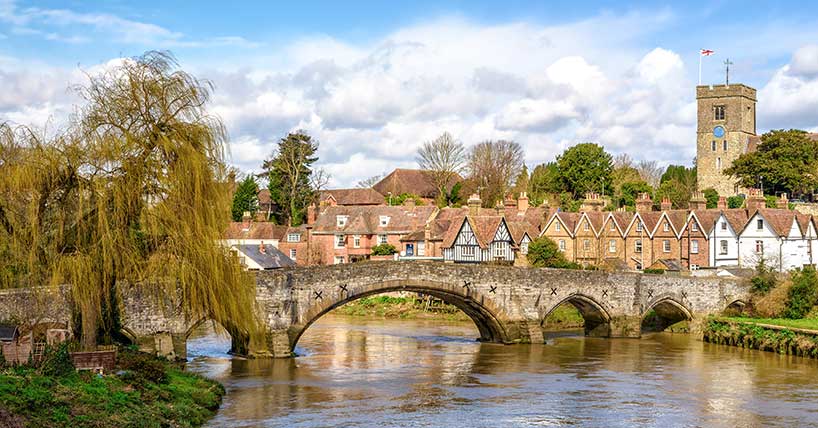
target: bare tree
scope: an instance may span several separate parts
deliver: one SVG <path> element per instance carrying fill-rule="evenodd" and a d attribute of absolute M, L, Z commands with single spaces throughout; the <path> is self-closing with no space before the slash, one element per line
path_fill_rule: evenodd
<path fill-rule="evenodd" d="M 443 134 L 434 140 L 424 143 L 422 147 L 418 150 L 417 161 L 421 169 L 429 171 L 433 183 L 438 190 L 439 195 L 445 195 L 449 187 L 453 185 L 457 177 L 464 169 L 466 162 L 466 151 L 462 143 L 454 139 L 448 132 L 444 132 Z"/>
<path fill-rule="evenodd" d="M 331 178 L 331 176 L 322 166 L 313 171 L 310 177 L 310 184 L 312 188 L 316 195 L 326 188 Z"/>
<path fill-rule="evenodd" d="M 650 161 L 642 160 L 637 163 L 636 168 L 643 180 L 653 187 L 658 187 L 661 178 L 662 172 L 662 168 L 658 165 L 656 161 Z"/>
<path fill-rule="evenodd" d="M 370 188 L 372 187 L 376 184 L 383 178 L 384 174 L 380 174 L 373 176 L 358 182 L 356 187 L 361 188 Z"/>
<path fill-rule="evenodd" d="M 631 157 L 626 153 L 622 153 L 614 156 L 612 164 L 614 169 L 619 169 L 627 167 L 633 167 L 633 161 Z"/>
<path fill-rule="evenodd" d="M 478 191 L 485 207 L 491 207 L 499 200 L 503 200 L 511 186 L 513 179 L 519 175 L 523 166 L 524 154 L 522 147 L 517 143 L 510 141 L 500 140 L 498 141 L 486 141 L 478 144 L 472 148 L 469 156 L 468 167 L 471 177 L 478 184 Z"/>

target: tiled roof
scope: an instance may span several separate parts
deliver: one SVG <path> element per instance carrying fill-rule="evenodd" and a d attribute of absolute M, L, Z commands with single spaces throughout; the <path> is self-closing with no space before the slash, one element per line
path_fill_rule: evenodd
<path fill-rule="evenodd" d="M 702 231 L 705 235 L 709 235 L 712 231 L 722 211 L 713 209 L 707 209 L 705 210 L 695 210 L 694 214 L 698 220 Z"/>
<path fill-rule="evenodd" d="M 398 168 L 392 172 L 371 187 L 385 197 L 389 193 L 395 196 L 407 193 L 414 194 L 424 198 L 433 198 L 437 196 L 437 190 L 428 171 Z M 462 177 L 458 176 L 449 185 L 449 187 L 462 180 Z"/>
<path fill-rule="evenodd" d="M 464 214 L 453 218 L 452 219 L 449 227 L 444 235 L 442 246 L 444 248 L 451 248 L 456 239 L 459 232 L 467 218 Z"/>
<path fill-rule="evenodd" d="M 781 209 L 773 209 L 763 208 L 756 211 L 767 221 L 778 236 L 784 237 L 788 236 L 794 220 L 795 219 L 795 215 L 793 211 Z"/>
<path fill-rule="evenodd" d="M 337 189 L 325 190 L 321 192 L 320 200 L 323 201 L 332 196 L 338 205 L 385 205 L 384 196 L 372 188 L 355 188 L 353 189 Z"/>
<path fill-rule="evenodd" d="M 570 233 L 573 234 L 580 218 L 582 214 L 574 212 L 569 212 L 559 211 L 555 213 L 555 217 L 559 219 Z"/>
<path fill-rule="evenodd" d="M 727 209 L 722 211 L 722 213 L 727 220 L 730 225 L 736 233 L 740 233 L 743 230 L 749 219 L 749 217 L 746 210 L 742 209 Z"/>
<path fill-rule="evenodd" d="M 287 231 L 287 226 L 282 226 L 267 222 L 251 222 L 247 223 L 241 222 L 231 222 L 224 234 L 224 239 L 253 239 L 276 240 L 281 240 Z"/>
<path fill-rule="evenodd" d="M 490 242 L 494 240 L 495 233 L 500 224 L 504 220 L 502 216 L 464 216 L 453 221 L 443 240 L 443 248 L 451 248 L 455 241 L 464 221 L 468 221 L 477 241 L 478 245 L 482 248 L 486 248 Z"/>
<path fill-rule="evenodd" d="M 264 252 L 261 251 L 260 245 L 238 245 L 234 246 L 237 250 L 245 256 L 251 259 L 263 269 L 274 269 L 296 265 L 294 261 L 285 255 L 275 247 L 273 245 L 265 244 L 264 247 Z"/>
<path fill-rule="evenodd" d="M 662 212 L 654 211 L 646 212 L 639 213 L 645 226 L 645 231 L 652 234 L 655 230 L 656 226 L 658 225 L 659 221 L 662 216 Z"/>
<path fill-rule="evenodd" d="M 684 210 L 670 210 L 666 212 L 671 223 L 676 232 L 679 233 L 685 225 L 688 218 L 688 211 Z"/>
<path fill-rule="evenodd" d="M 798 212 L 795 212 L 796 219 L 798 222 L 802 235 L 806 236 L 809 229 L 809 224 L 811 221 L 811 216 L 809 215 Z"/>
<path fill-rule="evenodd" d="M 538 235 L 539 231 L 530 223 L 526 221 L 507 221 L 507 225 L 512 236 L 513 241 L 516 245 L 520 244 L 526 232 L 531 240 L 535 239 Z"/>
<path fill-rule="evenodd" d="M 595 233 L 598 234 L 601 230 L 604 224 L 604 221 L 606 217 L 605 213 L 597 211 L 591 211 L 585 213 L 588 218 Z"/>
<path fill-rule="evenodd" d="M 628 212 L 616 211 L 611 213 L 611 215 L 622 232 L 624 234 L 631 222 L 634 216 L 634 212 Z"/>
<path fill-rule="evenodd" d="M 336 206 L 323 208 L 317 218 L 313 226 L 314 233 L 374 234 L 387 233 L 399 233 L 404 234 L 420 229 L 430 218 L 437 208 L 430 206 L 381 206 Z M 347 216 L 347 224 L 343 227 L 337 227 L 337 216 Z M 386 227 L 380 226 L 380 216 L 389 216 L 389 221 Z"/>

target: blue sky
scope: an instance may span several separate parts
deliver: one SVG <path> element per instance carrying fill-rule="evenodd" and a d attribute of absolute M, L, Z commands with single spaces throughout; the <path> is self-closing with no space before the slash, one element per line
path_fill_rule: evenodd
<path fill-rule="evenodd" d="M 332 184 L 343 187 L 398 166 L 413 167 L 416 147 L 446 130 L 468 145 L 487 139 L 511 138 L 525 146 L 529 166 L 549 160 L 566 147 L 581 141 L 598 141 L 610 151 L 662 162 L 689 163 L 695 153 L 695 87 L 700 47 L 717 51 L 704 61 L 704 83 L 720 83 L 724 77 L 722 60 L 732 60 L 731 81 L 747 83 L 759 89 L 759 125 L 761 129 L 792 127 L 818 129 L 818 5 L 777 2 L 704 2 L 700 3 L 467 1 L 361 2 L 262 2 L 234 5 L 227 2 L 31 2 L 0 0 L 0 119 L 54 129 L 78 100 L 67 88 L 116 59 L 154 49 L 172 50 L 186 70 L 213 81 L 217 88 L 211 108 L 225 121 L 231 136 L 232 162 L 245 171 L 256 169 L 281 135 L 296 128 L 306 129 L 321 141 L 321 164 L 333 177 Z"/>

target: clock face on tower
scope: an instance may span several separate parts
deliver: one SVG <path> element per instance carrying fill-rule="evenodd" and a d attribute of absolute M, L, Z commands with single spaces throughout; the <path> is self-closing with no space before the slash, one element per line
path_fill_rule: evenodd
<path fill-rule="evenodd" d="M 725 129 L 721 126 L 716 126 L 713 130 L 713 135 L 718 138 L 722 138 L 725 134 Z"/>

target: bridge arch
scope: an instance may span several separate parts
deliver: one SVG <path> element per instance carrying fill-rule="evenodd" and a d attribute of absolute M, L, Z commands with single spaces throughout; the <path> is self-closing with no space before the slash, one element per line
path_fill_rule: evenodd
<path fill-rule="evenodd" d="M 552 306 L 540 316 L 540 325 L 542 326 L 546 319 L 555 309 L 564 304 L 571 304 L 582 315 L 585 325 L 585 334 L 591 336 L 606 337 L 610 335 L 610 323 L 611 317 L 608 311 L 595 299 L 588 295 L 580 293 L 573 293 Z"/>
<path fill-rule="evenodd" d="M 662 331 L 672 325 L 681 321 L 693 321 L 692 311 L 689 309 L 674 296 L 670 295 L 665 295 L 658 297 L 648 305 L 641 315 L 642 325 L 642 329 L 650 331 Z"/>
<path fill-rule="evenodd" d="M 191 324 L 184 333 L 182 338 L 186 347 L 189 338 L 194 331 L 206 323 L 209 322 L 219 325 L 227 332 L 231 340 L 231 346 L 228 352 L 230 354 L 244 356 L 249 355 L 250 338 L 247 332 L 236 327 L 229 322 L 219 322 L 210 317 L 201 317 Z"/>
<path fill-rule="evenodd" d="M 303 316 L 289 327 L 288 333 L 291 350 L 294 350 L 299 339 L 310 326 L 328 312 L 347 303 L 369 296 L 391 292 L 402 291 L 422 293 L 437 298 L 460 309 L 473 321 L 479 332 L 481 342 L 510 343 L 517 339 L 513 326 L 508 324 L 509 316 L 489 298 L 478 291 L 465 287 L 444 282 L 407 278 L 397 280 L 376 281 L 344 291 L 340 290 L 327 297 L 322 294 L 320 299 L 314 299 L 314 303 L 305 311 Z"/>

